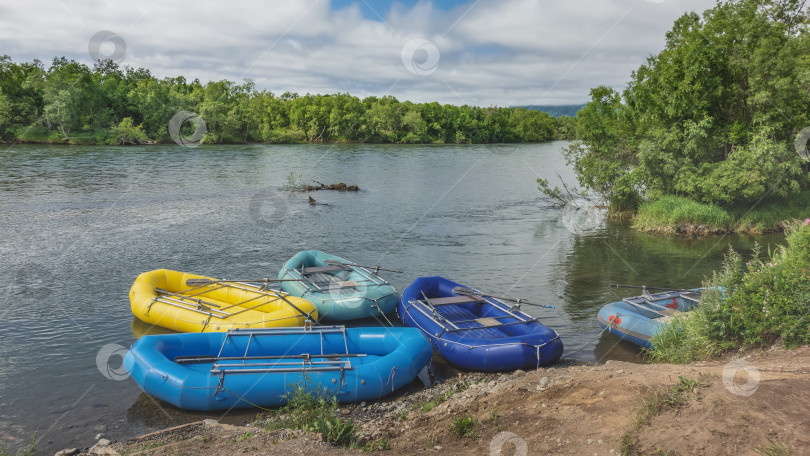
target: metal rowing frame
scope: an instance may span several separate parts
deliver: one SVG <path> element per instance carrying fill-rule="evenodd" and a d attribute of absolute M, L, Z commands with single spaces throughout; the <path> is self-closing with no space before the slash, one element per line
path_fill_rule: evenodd
<path fill-rule="evenodd" d="M 466 323 L 477 322 L 477 320 L 466 320 L 455 322 L 448 320 L 442 316 L 423 292 L 423 300 L 413 300 L 409 301 L 409 308 L 414 307 L 420 312 L 442 328 L 442 332 L 435 336 L 439 338 L 445 333 L 449 333 L 499 327 L 520 324 L 526 324 L 539 321 L 538 319 L 527 314 L 508 305 L 502 301 L 496 298 L 486 297 L 482 297 L 478 300 L 469 302 L 488 303 L 500 310 L 504 311 L 507 315 L 492 318 L 498 319 L 503 318 L 514 318 L 519 320 L 515 322 L 503 323 L 497 326 L 491 326 L 459 327 L 456 323 Z M 413 304 L 420 304 L 432 310 L 432 315 L 420 306 L 416 306 Z"/>
<path fill-rule="evenodd" d="M 219 376 L 219 382 L 214 394 L 224 389 L 224 381 L 226 374 L 244 374 L 294 372 L 324 372 L 337 371 L 341 373 L 338 388 L 339 395 L 344 382 L 345 371 L 353 369 L 351 358 L 366 357 L 366 354 L 349 354 L 346 330 L 345 326 L 339 325 L 332 326 L 277 328 L 242 330 L 236 329 L 228 331 L 216 357 L 210 357 L 203 362 L 213 362 L 210 373 Z M 320 336 L 320 354 L 277 355 L 269 356 L 247 356 L 248 351 L 253 340 L 258 336 L 301 335 L 316 333 Z M 222 357 L 222 352 L 232 337 L 249 337 L 243 356 L 236 356 Z M 336 334 L 342 334 L 344 343 L 345 353 L 323 353 L 324 334 Z M 300 362 L 258 363 L 245 364 L 246 360 L 300 360 Z M 194 357 L 176 357 L 174 362 L 185 363 L 194 362 Z M 218 361 L 241 361 L 241 364 L 233 363 L 221 363 Z M 322 361 L 315 361 L 315 359 L 325 359 Z M 337 360 L 333 358 L 348 358 Z M 242 366 L 251 366 L 246 368 Z"/>
<path fill-rule="evenodd" d="M 224 320 L 268 304 L 278 299 L 285 302 L 305 318 L 305 324 L 310 321 L 311 315 L 302 311 L 287 299 L 291 294 L 279 290 L 269 289 L 242 282 L 236 282 L 228 284 L 219 285 L 214 288 L 189 295 L 156 288 L 157 296 L 153 297 L 144 314 L 148 316 L 153 306 L 156 302 L 198 313 L 209 317 L 204 321 L 203 329 L 207 326 L 212 318 Z M 237 303 L 231 304 L 223 308 L 218 304 L 196 297 L 221 288 L 234 288 L 239 290 L 260 293 L 259 295 Z M 236 307 L 261 298 L 267 298 L 267 301 L 241 309 L 235 312 L 227 312 L 223 310 Z M 299 318 L 295 316 L 282 318 Z"/>
<path fill-rule="evenodd" d="M 417 310 L 439 326 L 442 330 L 439 334 L 435 335 L 436 339 L 441 339 L 445 333 L 488 328 L 485 326 L 467 328 L 459 328 L 452 322 L 443 318 L 431 304 L 426 295 L 421 291 L 422 295 L 427 302 L 420 300 L 409 300 L 409 306 L 404 309 L 406 316 L 411 308 L 416 308 Z M 537 318 L 531 316 L 519 310 L 519 304 L 511 306 L 496 298 L 489 296 L 486 297 L 478 295 L 482 299 L 474 302 L 487 302 L 499 309 L 507 313 L 508 315 L 494 318 L 516 318 L 520 321 L 499 325 L 502 326 L 525 323 L 540 322 Z M 554 333 L 554 337 L 543 343 L 538 345 L 533 345 L 523 342 L 512 342 L 496 344 L 486 344 L 487 347 L 501 346 L 526 345 L 535 348 L 537 359 L 537 368 L 539 369 L 541 361 L 540 350 L 543 347 L 561 338 L 558 333 L 552 329 L 548 328 Z M 483 347 L 481 345 L 475 346 L 452 340 L 443 339 L 447 344 L 448 342 L 466 347 L 471 349 Z M 420 306 L 416 306 L 415 303 L 432 309 L 434 315 L 430 315 L 427 311 Z M 429 332 L 415 320 L 413 320 L 417 327 L 427 334 Z M 454 329 L 448 329 L 447 325 L 443 324 L 441 321 L 443 321 L 455 327 Z M 442 317 L 440 321 L 435 317 Z M 461 323 L 466 321 L 456 322 Z"/>
<path fill-rule="evenodd" d="M 663 313 L 668 311 L 673 314 L 677 312 L 683 312 L 660 305 L 656 304 L 655 301 L 674 298 L 683 298 L 694 302 L 696 300 L 690 296 L 685 296 L 689 293 L 700 294 L 697 292 L 687 291 L 689 292 L 664 292 L 621 299 L 622 301 L 634 307 L 649 311 L 663 317 L 668 316 L 672 316 L 665 313 Z M 661 309 L 659 311 L 654 309 Z"/>
<path fill-rule="evenodd" d="M 390 285 L 389 282 L 365 268 L 349 264 L 341 264 L 339 265 L 329 265 L 331 266 L 335 266 L 335 271 L 340 270 L 351 270 L 361 275 L 367 279 L 371 286 L 377 286 Z M 307 275 L 306 268 L 302 265 L 301 269 L 287 269 L 286 272 L 298 280 L 311 292 L 321 292 L 325 289 L 320 285 L 329 285 L 325 283 L 317 283 L 307 279 L 306 276 Z M 326 273 L 329 271 L 321 271 Z"/>

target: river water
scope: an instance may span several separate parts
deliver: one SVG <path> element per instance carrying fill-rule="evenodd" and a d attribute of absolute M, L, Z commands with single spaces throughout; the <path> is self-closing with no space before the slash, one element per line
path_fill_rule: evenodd
<path fill-rule="evenodd" d="M 663 238 L 637 233 L 622 225 L 605 222 L 596 210 L 564 211 L 548 205 L 536 188 L 536 177 L 575 183 L 561 153 L 566 142 L 522 145 L 420 146 L 382 145 L 263 145 L 186 148 L 178 146 L 106 147 L 17 145 L 0 150 L 0 437 L 15 446 L 37 433 L 40 451 L 91 444 L 96 432 L 116 440 L 199 418 L 151 399 L 120 371 L 120 352 L 150 329 L 130 314 L 128 289 L 139 272 L 167 268 L 226 278 L 274 277 L 284 261 L 301 249 L 319 249 L 365 264 L 376 264 L 406 272 L 385 276 L 399 291 L 418 275 L 441 275 L 478 288 L 556 306 L 553 310 L 523 307 L 560 333 L 569 356 L 590 361 L 620 359 L 641 362 L 637 349 L 601 332 L 594 317 L 602 304 L 635 293 L 608 287 L 613 283 L 698 287 L 703 277 L 719 266 L 728 244 L 746 252 L 756 240 L 765 245 L 782 241 L 780 235 L 691 239 Z M 298 182 L 359 184 L 361 192 L 314 192 L 311 206 L 307 194 L 282 191 L 290 176 Z M 255 410 L 208 416 L 237 422 L 252 418 Z"/>

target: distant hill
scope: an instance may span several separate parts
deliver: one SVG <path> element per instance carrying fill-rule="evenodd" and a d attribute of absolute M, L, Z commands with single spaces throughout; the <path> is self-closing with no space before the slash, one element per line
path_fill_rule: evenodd
<path fill-rule="evenodd" d="M 554 117 L 565 116 L 574 117 L 576 114 L 585 104 L 578 104 L 574 105 L 542 105 L 520 106 L 514 106 L 518 108 L 522 107 L 528 110 L 536 110 L 545 112 Z"/>

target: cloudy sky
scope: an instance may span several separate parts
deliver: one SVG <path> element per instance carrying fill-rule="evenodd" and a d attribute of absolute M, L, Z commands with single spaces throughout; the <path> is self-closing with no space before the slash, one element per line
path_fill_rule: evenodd
<path fill-rule="evenodd" d="M 211 80 L 252 78 L 259 89 L 317 93 L 348 92 L 356 96 L 393 95 L 402 100 L 490 106 L 570 104 L 586 102 L 589 88 L 603 84 L 623 89 L 632 70 L 663 48 L 665 35 L 676 18 L 688 11 L 702 11 L 714 5 L 714 0 L 338 0 L 197 0 L 190 2 L 167 0 L 130 1 L 6 0 L 0 5 L 0 54 L 9 54 L 15 62 L 37 58 L 48 64 L 54 56 L 64 56 L 92 65 L 91 54 L 117 58 L 120 65 L 149 68 L 157 77 L 182 75 L 189 79 Z"/>

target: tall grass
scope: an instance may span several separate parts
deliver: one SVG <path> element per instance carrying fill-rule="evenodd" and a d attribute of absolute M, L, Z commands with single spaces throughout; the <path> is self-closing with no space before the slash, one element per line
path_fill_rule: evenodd
<path fill-rule="evenodd" d="M 11 453 L 11 452 L 8 448 L 8 444 L 7 440 L 4 440 L 2 446 L 0 446 L 0 456 L 29 456 L 37 451 L 37 435 L 38 431 L 35 431 L 33 436 L 30 442 L 25 447 L 18 449 L 15 453 Z"/>
<path fill-rule="evenodd" d="M 711 288 L 704 292 L 699 306 L 688 314 L 674 318 L 651 338 L 653 347 L 648 353 L 652 361 L 680 363 L 706 359 L 734 346 L 765 346 L 780 340 L 788 347 L 810 343 L 810 225 L 809 221 L 791 224 L 787 229 L 786 244 L 764 254 L 757 248 L 751 260 L 745 263 L 740 255 L 729 249 L 722 268 L 703 284 Z"/>
<path fill-rule="evenodd" d="M 633 222 L 634 228 L 643 231 L 669 234 L 698 232 L 703 233 L 737 232 L 748 233 L 760 233 L 774 231 L 780 231 L 792 221 L 803 214 L 807 216 L 810 212 L 810 190 L 806 190 L 784 198 L 777 198 L 764 200 L 755 206 L 745 206 L 725 208 L 713 204 L 701 203 L 680 196 L 664 196 L 654 201 L 641 204 Z"/>
<path fill-rule="evenodd" d="M 634 228 L 646 231 L 668 233 L 676 233 L 684 230 L 685 226 L 690 225 L 695 227 L 700 226 L 710 227 L 714 231 L 726 231 L 733 221 L 732 215 L 725 210 L 716 205 L 699 203 L 679 196 L 664 196 L 654 201 L 645 203 L 640 206 L 634 221 Z"/>

